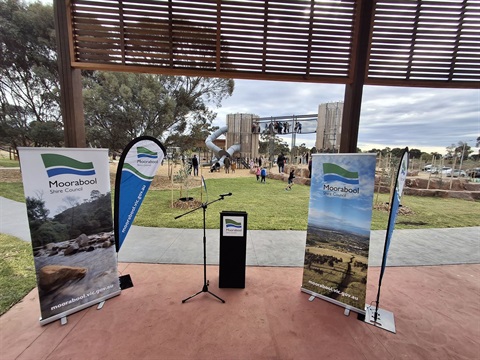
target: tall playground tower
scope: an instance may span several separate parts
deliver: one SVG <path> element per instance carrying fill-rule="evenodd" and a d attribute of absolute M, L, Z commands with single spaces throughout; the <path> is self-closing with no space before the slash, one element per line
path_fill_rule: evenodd
<path fill-rule="evenodd" d="M 244 159 L 247 158 L 251 159 L 259 156 L 259 148 L 260 126 L 258 122 L 259 117 L 257 115 L 249 114 L 229 114 L 227 117 L 227 125 L 228 129 L 226 133 L 226 147 L 227 149 L 233 145 L 236 144 L 240 145 L 240 157 Z"/>

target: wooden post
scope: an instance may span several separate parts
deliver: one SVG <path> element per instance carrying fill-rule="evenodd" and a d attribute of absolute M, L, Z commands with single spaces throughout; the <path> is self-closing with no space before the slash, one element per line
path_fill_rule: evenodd
<path fill-rule="evenodd" d="M 356 153 L 359 127 L 363 87 L 367 70 L 367 60 L 369 48 L 368 40 L 372 22 L 373 2 L 368 0 L 358 2 L 360 14 L 356 18 L 358 24 L 354 25 L 358 27 L 357 37 L 354 41 L 352 52 L 352 64 L 350 69 L 352 82 L 346 85 L 344 99 L 344 108 L 342 122 L 340 148 L 340 153 Z"/>
<path fill-rule="evenodd" d="M 86 147 L 85 127 L 83 107 L 82 85 L 81 78 L 81 71 L 71 67 L 72 57 L 73 50 L 70 49 L 70 37 L 68 12 L 69 6 L 65 0 L 54 0 L 55 30 L 56 34 L 60 89 L 60 104 L 62 116 L 64 124 L 65 147 L 75 147 L 82 148 Z"/>

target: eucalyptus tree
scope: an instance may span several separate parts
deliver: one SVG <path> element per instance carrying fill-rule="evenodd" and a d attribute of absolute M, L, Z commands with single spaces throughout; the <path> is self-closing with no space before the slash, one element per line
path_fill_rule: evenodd
<path fill-rule="evenodd" d="M 209 106 L 220 107 L 222 100 L 232 94 L 234 86 L 233 80 L 212 78 L 173 76 L 167 76 L 148 74 L 105 72 L 98 71 L 84 81 L 84 100 L 85 118 L 87 129 L 87 141 L 90 145 L 108 147 L 114 150 L 122 149 L 131 139 L 141 135 L 148 135 L 171 142 L 176 139 L 186 140 L 182 136 L 190 138 L 192 146 L 200 134 L 209 128 L 216 115 Z"/>
<path fill-rule="evenodd" d="M 51 5 L 46 5 L 39 2 L 33 3 L 27 3 L 17 0 L 0 0 L 0 140 L 4 143 L 14 146 L 31 144 L 29 132 L 29 126 L 31 122 L 54 122 L 44 129 L 53 129 L 56 134 L 61 130 L 59 105 L 58 76 L 53 9 Z"/>

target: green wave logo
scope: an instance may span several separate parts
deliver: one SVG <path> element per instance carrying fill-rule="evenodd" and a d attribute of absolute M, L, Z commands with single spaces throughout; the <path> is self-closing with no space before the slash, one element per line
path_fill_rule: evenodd
<path fill-rule="evenodd" d="M 72 158 L 63 155 L 55 154 L 41 154 L 41 157 L 47 172 L 48 177 L 51 177 L 59 175 L 72 174 L 74 175 L 85 176 L 95 175 L 94 167 L 92 162 L 82 162 Z"/>
<path fill-rule="evenodd" d="M 141 173 L 135 168 L 131 165 L 127 163 L 124 163 L 124 165 L 122 171 L 129 171 L 133 173 L 140 178 L 145 180 L 148 181 L 152 181 L 154 177 L 155 176 L 148 176 Z"/>
<path fill-rule="evenodd" d="M 144 147 L 139 147 L 141 146 L 137 147 L 137 157 L 140 158 L 146 158 L 157 159 L 158 157 L 158 153 L 150 150 Z"/>
<path fill-rule="evenodd" d="M 226 228 L 231 229 L 231 228 L 236 229 L 240 229 L 242 228 L 242 224 L 241 223 L 236 221 L 232 219 L 226 218 L 225 220 L 225 224 Z"/>
<path fill-rule="evenodd" d="M 324 181 L 328 182 L 329 181 L 338 181 L 349 184 L 359 184 L 358 172 L 351 172 L 338 165 L 330 163 L 324 163 L 323 166 L 324 177 Z"/>

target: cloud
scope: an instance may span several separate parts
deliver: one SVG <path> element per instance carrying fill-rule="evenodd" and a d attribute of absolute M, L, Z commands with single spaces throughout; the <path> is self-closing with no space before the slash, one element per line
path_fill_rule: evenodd
<path fill-rule="evenodd" d="M 399 147 L 406 146 L 418 148 L 440 147 L 444 151 L 447 146 L 463 141 L 469 142 L 471 146 L 475 146 L 475 140 L 480 134 L 480 90 L 454 89 L 400 88 L 388 87 L 366 87 L 363 98 L 359 138 L 359 142 L 386 144 L 391 147 Z"/>
<path fill-rule="evenodd" d="M 406 147 L 415 148 L 428 152 L 435 151 L 445 154 L 445 148 L 460 141 L 466 142 L 473 147 L 477 138 L 480 134 L 480 89 L 442 89 L 374 86 L 364 86 L 358 142 L 361 149 Z M 318 113 L 318 106 L 323 103 L 343 101 L 345 86 L 337 84 L 321 84 L 244 80 L 235 80 L 235 89 L 232 96 L 224 101 L 222 107 L 217 110 L 217 117 L 213 124 L 220 126 L 225 125 L 227 114 L 244 113 L 253 114 L 263 117 L 273 117 L 312 114 Z M 309 147 L 314 146 L 316 134 L 296 136 L 296 144 L 306 143 Z M 284 140 L 291 145 L 291 136 L 286 136 Z"/>

